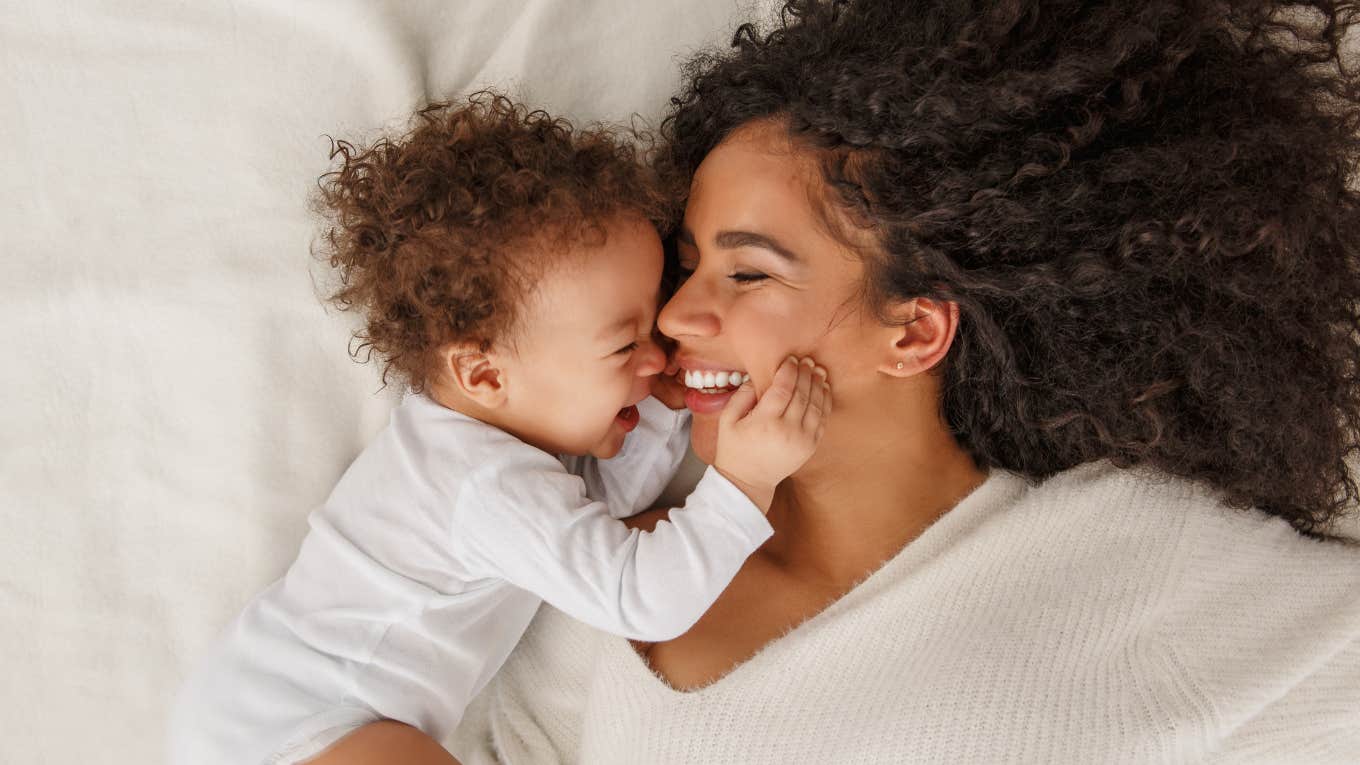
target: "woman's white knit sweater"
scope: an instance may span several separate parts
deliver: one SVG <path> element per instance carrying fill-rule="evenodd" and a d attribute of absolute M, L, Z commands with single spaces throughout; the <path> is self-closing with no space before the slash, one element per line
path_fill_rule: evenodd
<path fill-rule="evenodd" d="M 448 745 L 464 764 L 581 762 L 593 765 L 958 762 L 1360 762 L 1360 548 L 1337 541 L 1319 542 L 1299 536 L 1284 522 L 1258 512 L 1226 509 L 1212 491 L 1148 471 L 1123 471 L 1093 462 L 1032 487 L 1013 474 L 995 471 L 980 487 L 851 591 L 707 687 L 683 694 L 668 687 L 624 641 L 581 625 L 544 605 L 512 658 L 477 701 Z"/>

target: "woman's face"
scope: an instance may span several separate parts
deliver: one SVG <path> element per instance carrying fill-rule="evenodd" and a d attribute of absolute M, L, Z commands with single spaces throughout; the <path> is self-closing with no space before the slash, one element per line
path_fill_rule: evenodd
<path fill-rule="evenodd" d="M 659 314 L 658 328 L 677 342 L 676 362 L 684 371 L 743 372 L 749 374 L 759 395 L 766 390 L 780 361 L 788 355 L 810 355 L 828 371 L 837 412 L 854 405 L 877 374 L 869 344 L 882 337 L 882 325 L 866 314 L 859 296 L 864 270 L 859 258 L 824 229 L 808 193 L 822 183 L 815 163 L 792 148 L 783 127 L 771 121 L 745 125 L 707 155 L 694 176 L 678 248 L 684 283 Z M 705 394 L 691 387 L 685 401 L 694 414 L 692 443 L 698 457 L 711 463 L 716 447 L 718 415 L 731 393 Z M 835 444 L 833 415 L 822 449 Z"/>

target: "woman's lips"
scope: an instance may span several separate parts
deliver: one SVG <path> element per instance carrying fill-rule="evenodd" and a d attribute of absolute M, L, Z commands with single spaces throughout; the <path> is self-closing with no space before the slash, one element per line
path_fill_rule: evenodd
<path fill-rule="evenodd" d="M 684 399 L 686 407 L 695 414 L 709 414 L 721 411 L 735 392 L 737 386 L 728 381 L 727 390 L 717 393 L 704 393 L 700 389 L 686 385 L 685 374 L 689 372 L 731 373 L 740 371 L 740 367 L 707 359 L 703 359 L 684 353 L 679 353 L 675 360 L 679 368 L 675 378 L 678 383 L 686 387 Z"/>
<path fill-rule="evenodd" d="M 686 390 L 685 397 L 685 405 L 692 412 L 696 414 L 709 414 L 721 411 L 735 392 L 735 389 L 715 394 L 706 394 L 696 389 L 691 388 Z"/>

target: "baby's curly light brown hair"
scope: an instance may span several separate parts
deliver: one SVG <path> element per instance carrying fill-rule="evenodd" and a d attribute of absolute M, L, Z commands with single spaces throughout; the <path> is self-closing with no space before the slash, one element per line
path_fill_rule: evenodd
<path fill-rule="evenodd" d="M 339 168 L 320 177 L 312 208 L 326 221 L 314 253 L 336 270 L 341 284 L 327 299 L 343 310 L 362 311 L 366 322 L 355 334 L 349 352 L 358 361 L 368 361 L 376 351 L 383 361 L 383 384 L 393 376 L 418 392 L 434 380 L 437 348 L 452 342 L 476 344 L 484 349 L 501 342 L 512 343 L 526 294 L 556 254 L 568 251 L 575 242 L 601 242 L 608 222 L 620 216 L 639 215 L 664 231 L 673 211 L 638 155 L 638 133 L 599 126 L 577 130 L 567 121 L 517 104 L 497 92 L 479 91 L 460 103 L 435 102 L 417 111 L 411 131 L 396 139 L 381 138 L 365 149 L 343 140 L 333 141 L 329 159 L 341 158 Z"/>

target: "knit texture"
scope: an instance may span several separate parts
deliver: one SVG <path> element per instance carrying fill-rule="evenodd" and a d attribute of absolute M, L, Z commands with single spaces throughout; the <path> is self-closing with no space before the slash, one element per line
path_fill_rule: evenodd
<path fill-rule="evenodd" d="M 1092 462 L 1034 487 L 1012 474 L 996 470 L 980 487 L 851 591 L 703 689 L 678 693 L 652 672 L 627 642 L 580 625 L 545 606 L 519 646 L 449 744 L 465 765 L 550 762 L 747 765 L 794 762 L 1360 762 L 1360 547 L 1338 541 L 1316 542 L 1262 512 L 1230 510 L 1207 488 L 1147 470 L 1128 471 Z"/>

